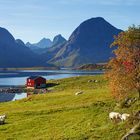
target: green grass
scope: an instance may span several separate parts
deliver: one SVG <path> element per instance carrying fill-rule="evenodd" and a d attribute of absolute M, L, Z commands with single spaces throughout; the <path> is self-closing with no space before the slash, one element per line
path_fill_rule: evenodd
<path fill-rule="evenodd" d="M 128 108 L 123 108 L 123 109 L 116 107 L 115 101 L 110 94 L 109 90 L 107 86 L 107 81 L 101 76 L 79 76 L 81 77 L 76 77 L 58 80 L 47 81 L 50 83 L 56 83 L 59 85 L 49 88 L 53 91 L 46 94 L 38 95 L 34 95 L 25 99 L 18 101 L 4 103 L 0 103 L 0 114 L 7 114 L 6 125 L 0 125 L 0 139 L 5 140 L 87 140 L 85 139 L 94 140 L 120 140 L 121 138 L 133 125 L 128 125 L 127 122 L 114 123 L 110 121 L 108 117 L 108 113 L 112 111 L 116 111 L 130 113 L 134 112 L 140 109 L 140 102 L 138 101 L 133 105 Z M 98 83 L 88 82 L 89 79 L 94 79 L 98 80 Z M 79 91 L 83 91 L 83 94 L 75 96 L 75 92 Z"/>

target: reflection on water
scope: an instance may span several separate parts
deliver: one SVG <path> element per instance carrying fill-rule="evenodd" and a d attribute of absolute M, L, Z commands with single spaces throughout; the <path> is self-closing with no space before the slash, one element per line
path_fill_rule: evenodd
<path fill-rule="evenodd" d="M 0 87 L 10 86 L 14 86 L 25 85 L 27 77 L 32 76 L 39 75 L 37 76 L 42 76 L 48 80 L 51 79 L 58 79 L 72 77 L 82 75 L 94 75 L 101 74 L 104 72 L 102 71 L 97 70 L 95 71 L 81 71 L 71 70 L 67 70 L 63 69 L 65 70 L 26 70 L 8 71 L 0 71 Z M 0 93 L 0 102 L 13 101 L 28 97 L 27 96 L 27 93 Z"/>
<path fill-rule="evenodd" d="M 27 97 L 27 93 L 16 93 L 13 99 L 11 100 L 13 101 L 25 98 Z"/>
<path fill-rule="evenodd" d="M 27 93 L 0 93 L 0 102 L 14 101 L 17 100 L 22 99 L 27 97 Z"/>

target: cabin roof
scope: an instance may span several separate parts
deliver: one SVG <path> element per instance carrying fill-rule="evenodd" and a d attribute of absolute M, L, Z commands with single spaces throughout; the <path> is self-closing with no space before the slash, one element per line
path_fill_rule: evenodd
<path fill-rule="evenodd" d="M 44 79 L 46 79 L 40 76 L 31 76 L 26 79 L 30 79 L 34 80 L 40 77 L 40 78 Z"/>

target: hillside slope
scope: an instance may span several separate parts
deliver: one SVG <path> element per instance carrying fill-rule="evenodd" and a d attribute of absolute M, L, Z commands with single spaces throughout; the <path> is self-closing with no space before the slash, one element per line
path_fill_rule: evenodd
<path fill-rule="evenodd" d="M 104 19 L 100 17 L 96 17 L 98 18 L 92 18 L 83 22 L 76 28 L 72 34 L 69 39 L 57 53 L 54 58 L 53 58 L 48 62 L 53 63 L 59 66 L 72 67 L 78 66 L 83 64 L 94 63 L 100 63 L 107 62 L 112 55 L 112 49 L 110 49 L 110 45 L 113 41 L 113 36 L 116 35 L 122 31 L 116 28 L 109 23 Z"/>
<path fill-rule="evenodd" d="M 23 41 L 19 39 L 15 40 L 15 39 L 9 31 L 4 28 L 1 28 L 0 26 L 0 66 L 1 68 L 14 67 L 26 67 L 43 66 L 53 66 L 52 64 L 48 64 L 41 59 L 38 55 L 34 53 L 27 47 L 26 46 Z"/>
<path fill-rule="evenodd" d="M 47 61 L 48 59 L 48 55 L 53 57 L 53 53 L 48 50 L 52 50 L 52 48 L 57 48 L 57 46 L 66 42 L 66 39 L 60 34 L 59 34 L 57 35 L 53 38 L 53 41 L 52 41 L 49 39 L 44 38 L 37 43 L 34 43 L 32 44 L 28 42 L 27 41 L 26 46 L 30 48 L 34 53 L 39 54 L 41 58 L 45 58 L 43 60 Z"/>
<path fill-rule="evenodd" d="M 1 35 L 0 40 L 0 67 L 16 67 L 21 66 L 19 67 L 28 66 L 33 66 L 38 64 L 37 61 L 39 59 L 37 59 L 35 54 L 33 53 L 32 52 L 29 48 L 27 48 L 21 40 L 15 40 L 13 36 L 8 32 L 9 31 L 3 28 L 0 28 L 0 37 Z"/>
<path fill-rule="evenodd" d="M 85 139 L 92 140 L 117 140 L 121 138 L 133 125 L 128 122 L 124 122 L 114 123 L 109 120 L 108 115 L 109 112 L 114 111 L 130 113 L 134 112 L 140 109 L 140 102 L 136 101 L 133 105 L 128 108 L 120 108 L 116 107 L 115 101 L 113 100 L 107 87 L 107 83 L 105 79 L 101 76 L 82 76 L 80 77 L 76 77 L 59 80 L 48 81 L 48 84 L 52 85 L 57 83 L 57 85 L 48 89 L 52 91 L 47 94 L 37 95 L 31 96 L 25 99 L 19 101 L 3 103 L 0 104 L 0 114 L 6 113 L 8 117 L 5 125 L 0 125 L 0 138 L 5 139 L 36 140 L 40 139 L 47 140 L 51 139 L 56 140 L 60 139 L 61 140 L 65 139 L 74 140 L 81 140 Z M 75 92 L 83 90 L 83 94 L 75 97 Z M 89 82 L 87 81 L 92 79 L 98 80 L 98 83 Z"/>

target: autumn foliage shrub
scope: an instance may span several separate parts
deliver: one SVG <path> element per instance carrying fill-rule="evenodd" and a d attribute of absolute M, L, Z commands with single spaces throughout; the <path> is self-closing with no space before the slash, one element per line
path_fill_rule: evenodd
<path fill-rule="evenodd" d="M 115 36 L 115 40 L 114 41 L 111 45 L 111 47 L 116 47 L 116 48 L 113 53 L 115 54 L 115 57 L 110 60 L 108 64 L 108 67 L 109 69 L 107 73 L 107 77 L 109 78 L 109 86 L 111 90 L 113 96 L 118 100 L 128 97 L 129 94 L 133 94 L 134 92 L 135 91 L 139 93 L 139 98 L 140 96 L 140 27 L 138 27 L 132 26 L 134 27 L 130 27 L 127 31 L 123 32 L 122 32 L 117 36 Z"/>

